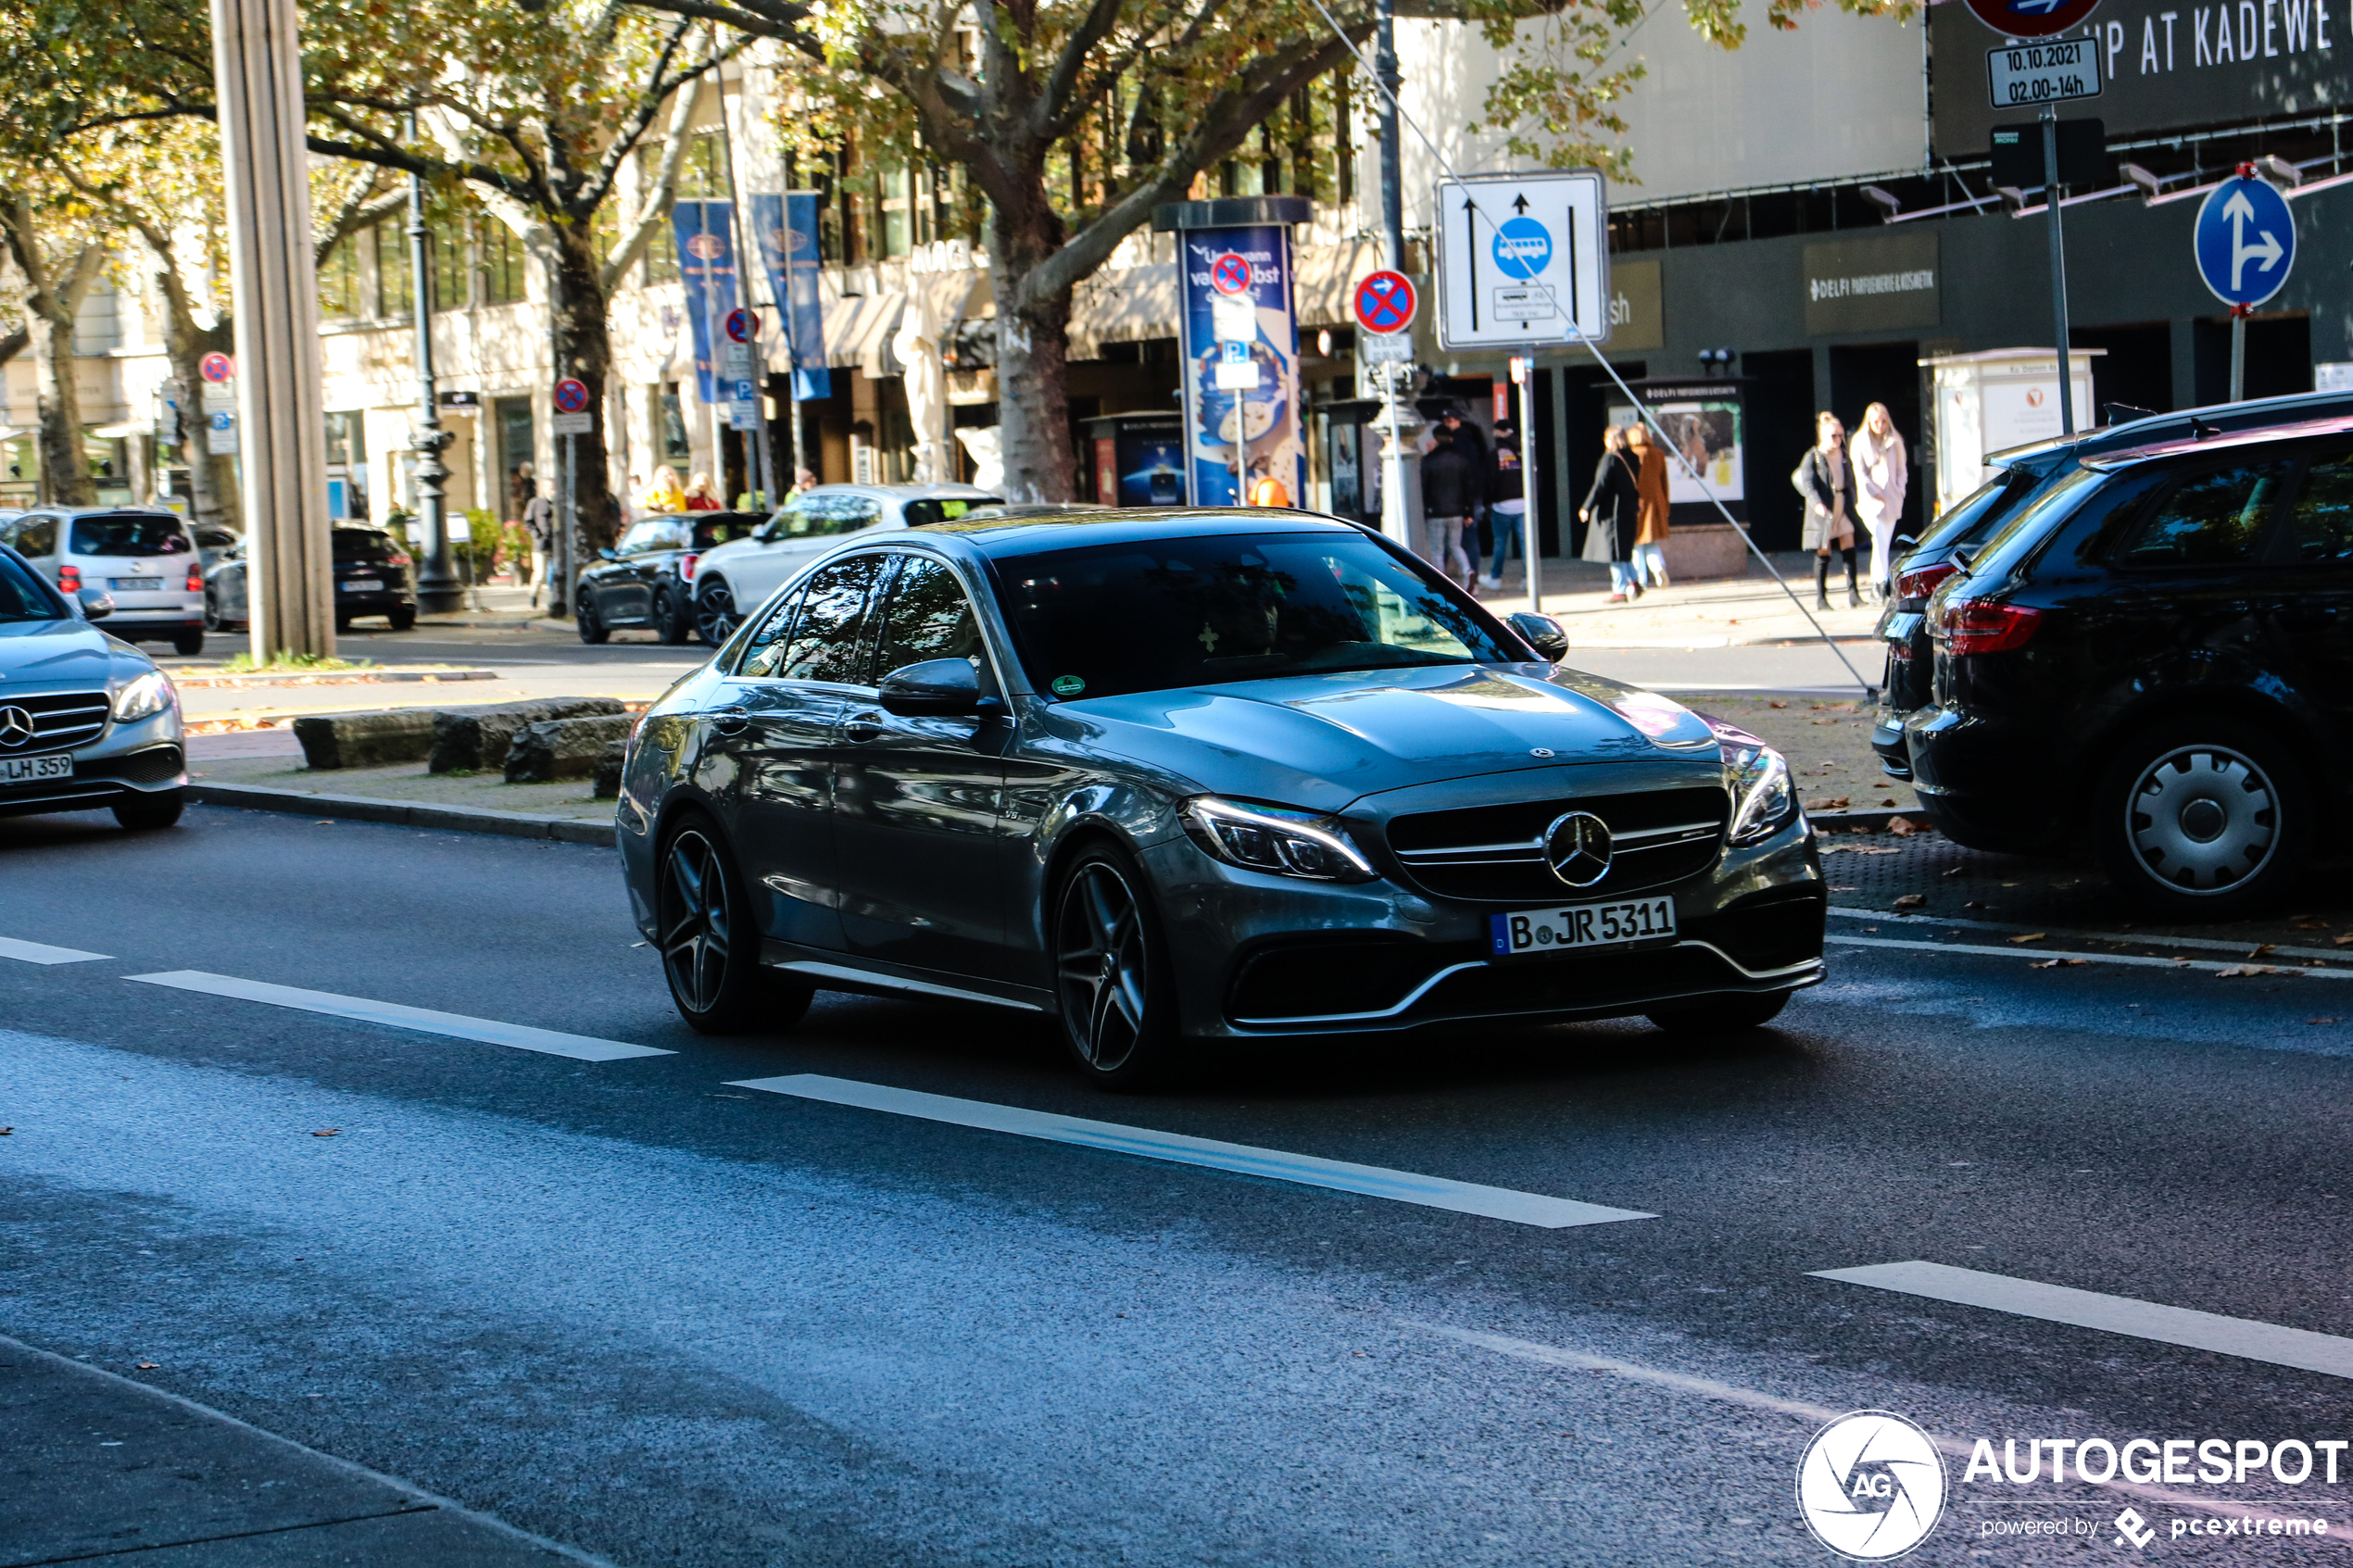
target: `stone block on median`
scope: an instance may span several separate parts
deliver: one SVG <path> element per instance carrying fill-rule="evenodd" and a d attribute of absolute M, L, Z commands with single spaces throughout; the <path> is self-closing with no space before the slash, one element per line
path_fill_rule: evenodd
<path fill-rule="evenodd" d="M 478 771 L 503 769 L 515 734 L 531 724 L 582 717 L 620 715 L 625 710 L 621 700 L 605 697 L 555 697 L 510 703 L 447 708 L 434 713 L 429 772 Z"/>
<path fill-rule="evenodd" d="M 539 783 L 595 776 L 608 743 L 626 740 L 635 721 L 626 714 L 556 719 L 527 725 L 515 734 L 506 752 L 503 775 L 509 784 Z"/>
<path fill-rule="evenodd" d="M 422 709 L 363 713 L 296 717 L 291 728 L 303 749 L 307 767 L 315 771 L 386 765 L 425 759 L 434 745 L 434 713 Z"/>
<path fill-rule="evenodd" d="M 594 797 L 598 799 L 618 799 L 627 751 L 626 736 L 606 742 L 596 766 Z"/>

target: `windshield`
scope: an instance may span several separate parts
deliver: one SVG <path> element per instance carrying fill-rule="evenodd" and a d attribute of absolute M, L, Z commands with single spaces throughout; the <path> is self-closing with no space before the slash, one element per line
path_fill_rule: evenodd
<path fill-rule="evenodd" d="M 1002 505 L 1000 497 L 977 497 L 965 499 L 917 499 L 904 502 L 902 509 L 907 524 L 912 528 L 963 518 L 975 508 Z"/>
<path fill-rule="evenodd" d="M 2038 481 L 2037 476 L 2020 470 L 2003 470 L 1939 516 L 1916 548 L 1914 553 L 1933 551 L 1969 544 L 1980 539 L 2030 493 Z"/>
<path fill-rule="evenodd" d="M 66 619 L 69 610 L 54 596 L 39 575 L 12 557 L 0 554 L 0 623 Z"/>
<path fill-rule="evenodd" d="M 2006 518 L 1974 557 L 1975 563 L 1985 563 L 2012 541 L 2031 530 L 2039 535 L 2043 523 L 2067 516 L 2087 490 L 2109 477 L 2098 470 L 2078 468 L 2041 492 L 2032 502 Z"/>
<path fill-rule="evenodd" d="M 182 521 L 174 514 L 122 513 L 79 516 L 71 521 L 69 552 L 81 556 L 122 557 L 166 555 L 190 552 L 192 546 Z"/>
<path fill-rule="evenodd" d="M 1524 655 L 1499 640 L 1475 608 L 1399 560 L 1369 538 L 1353 533 L 1221 535 L 1110 545 L 1011 558 L 998 563 L 1006 613 L 1035 687 L 1063 697 L 1101 696 L 1313 672 L 1519 660 Z"/>

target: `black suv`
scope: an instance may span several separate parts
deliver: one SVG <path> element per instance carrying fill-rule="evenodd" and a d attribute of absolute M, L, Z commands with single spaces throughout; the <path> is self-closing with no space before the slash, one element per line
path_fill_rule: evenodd
<path fill-rule="evenodd" d="M 2168 914 L 2186 918 L 2233 914 L 2282 892 L 2330 841 L 2353 771 L 2353 414 L 2239 433 L 2196 435 L 2087 458 L 2032 498 L 1987 541 L 1966 575 L 1947 579 L 1928 601 L 1934 646 L 1932 702 L 1906 720 L 1908 757 L 1925 812 L 1945 835 L 1972 847 L 2038 854 L 2089 843 L 2120 883 Z"/>
<path fill-rule="evenodd" d="M 2095 457 L 2196 434 L 2234 432 L 2292 420 L 2353 414 L 2353 395 L 2332 393 L 2296 395 L 2146 417 L 1994 453 L 1985 462 L 1994 471 L 1983 485 L 1942 513 L 1917 544 L 1899 538 L 1897 546 L 1906 550 L 1894 567 L 1894 588 L 1876 630 L 1888 647 L 1872 744 L 1885 772 L 1902 781 L 1912 777 L 1903 729 L 1907 715 L 1930 703 L 1931 631 L 1925 613 L 1930 596 L 1945 580 L 1963 571 L 1997 530 L 2017 516 L 2026 504 Z"/>
<path fill-rule="evenodd" d="M 600 561 L 582 573 L 575 588 L 575 627 L 583 643 L 602 644 L 615 628 L 650 627 L 663 644 L 682 644 L 697 633 L 692 582 L 698 556 L 723 543 L 750 535 L 770 521 L 767 513 L 713 510 L 648 517 L 631 525 L 613 548 L 599 551 Z"/>

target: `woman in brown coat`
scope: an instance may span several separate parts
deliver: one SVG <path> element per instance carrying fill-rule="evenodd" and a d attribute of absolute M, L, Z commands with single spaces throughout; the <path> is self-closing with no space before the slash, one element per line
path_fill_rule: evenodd
<path fill-rule="evenodd" d="M 1662 542 L 1669 535 L 1667 455 L 1655 441 L 1646 424 L 1636 422 L 1628 433 L 1631 452 L 1640 460 L 1636 485 L 1638 499 L 1638 524 L 1633 558 L 1638 579 L 1650 587 L 1663 588 L 1668 584 Z"/>

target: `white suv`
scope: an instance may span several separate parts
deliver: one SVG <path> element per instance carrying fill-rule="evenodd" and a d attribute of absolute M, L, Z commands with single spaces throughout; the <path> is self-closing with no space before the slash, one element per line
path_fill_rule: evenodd
<path fill-rule="evenodd" d="M 10 546 L 71 600 L 86 589 L 108 596 L 116 607 L 106 626 L 111 635 L 128 642 L 169 641 L 182 657 L 201 654 L 205 643 L 203 561 L 185 519 L 159 508 L 43 507 L 0 524 L 0 543 Z"/>
<path fill-rule="evenodd" d="M 720 646 L 738 624 L 809 561 L 842 542 L 844 536 L 870 529 L 921 526 L 957 519 L 978 508 L 1000 504 L 1001 498 L 964 483 L 891 485 L 823 484 L 791 496 L 767 524 L 749 537 L 725 543 L 696 558 L 692 570 L 696 630 L 706 646 Z"/>

